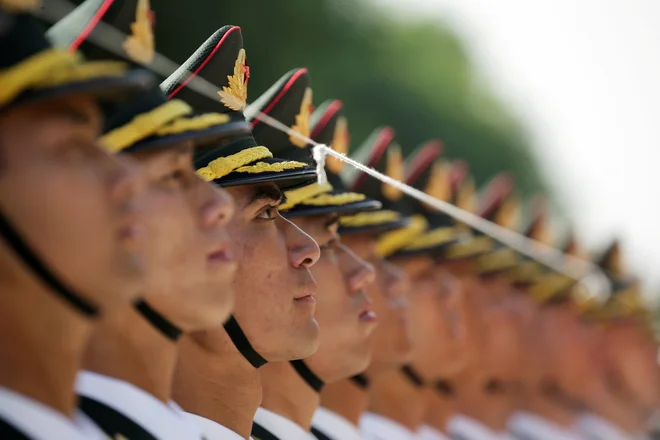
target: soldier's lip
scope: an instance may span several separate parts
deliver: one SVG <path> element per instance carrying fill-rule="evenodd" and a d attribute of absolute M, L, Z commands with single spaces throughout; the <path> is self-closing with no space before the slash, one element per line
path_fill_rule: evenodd
<path fill-rule="evenodd" d="M 144 237 L 146 232 L 144 225 L 139 222 L 132 221 L 119 228 L 118 233 L 118 237 L 120 241 L 126 242 L 135 243 L 139 241 Z"/>
<path fill-rule="evenodd" d="M 315 282 L 307 284 L 302 288 L 303 292 L 298 296 L 293 298 L 295 301 L 308 302 L 316 302 L 315 297 L 317 286 Z"/>
<path fill-rule="evenodd" d="M 234 255 L 229 245 L 227 244 L 223 244 L 207 255 L 207 260 L 211 263 L 219 264 L 234 263 L 236 260 Z"/>
<path fill-rule="evenodd" d="M 359 316 L 359 320 L 363 322 L 375 322 L 377 321 L 377 317 L 376 313 L 369 309 L 362 312 Z"/>

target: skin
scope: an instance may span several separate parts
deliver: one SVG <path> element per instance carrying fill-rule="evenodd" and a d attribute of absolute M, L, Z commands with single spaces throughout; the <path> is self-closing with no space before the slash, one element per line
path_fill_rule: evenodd
<path fill-rule="evenodd" d="M 142 298 L 169 321 L 185 332 L 218 328 L 229 316 L 234 300 L 231 284 L 237 265 L 231 253 L 226 227 L 234 212 L 233 201 L 227 192 L 199 179 L 192 169 L 193 145 L 191 141 L 166 148 L 132 154 L 146 182 L 146 193 L 151 215 L 147 217 L 147 225 L 150 235 L 147 251 L 147 279 Z M 127 381 L 166 402 L 170 399 L 171 385 L 177 354 L 177 344 L 162 335 L 133 308 L 124 308 L 120 312 L 104 317 L 94 334 L 87 351 L 84 365 L 86 369 Z"/>
<path fill-rule="evenodd" d="M 616 318 L 600 326 L 601 336 L 600 349 L 604 354 L 604 366 L 601 377 L 606 393 L 607 399 L 594 392 L 586 401 L 591 409 L 628 432 L 635 433 L 643 432 L 647 429 L 649 421 L 657 410 L 659 405 L 657 390 L 659 386 L 659 372 L 656 358 L 657 344 L 643 319 L 636 317 Z"/>
<path fill-rule="evenodd" d="M 425 381 L 431 383 L 435 380 L 441 379 L 454 372 L 457 364 L 450 358 L 455 348 L 449 341 L 453 332 L 448 326 L 446 316 L 450 312 L 447 307 L 451 293 L 447 291 L 445 295 L 439 285 L 436 273 L 436 264 L 434 258 L 430 255 L 419 256 L 396 259 L 393 262 L 406 273 L 411 282 L 410 306 L 411 332 L 414 343 L 413 360 L 415 368 Z"/>
<path fill-rule="evenodd" d="M 320 257 L 320 251 L 315 241 L 292 223 L 281 216 L 277 209 L 282 199 L 281 193 L 273 183 L 268 185 L 232 187 L 227 189 L 236 201 L 237 213 L 230 223 L 228 229 L 233 241 L 237 259 L 241 262 L 234 281 L 234 288 L 237 293 L 234 315 L 254 347 L 263 357 L 273 362 L 308 357 L 317 350 L 319 342 L 318 324 L 314 316 L 316 303 L 315 298 L 317 286 L 310 270 Z"/>
<path fill-rule="evenodd" d="M 475 269 L 473 263 L 469 260 L 459 260 L 453 261 L 443 260 L 438 262 L 436 272 L 440 288 L 450 305 L 447 310 L 446 320 L 452 323 L 452 329 L 455 339 L 454 344 L 460 347 L 464 364 L 473 368 L 482 365 L 485 341 L 485 333 L 481 316 L 484 294 L 480 285 L 480 281 L 475 275 Z"/>
<path fill-rule="evenodd" d="M 341 243 L 337 231 L 339 218 L 335 215 L 294 218 L 294 223 L 313 238 L 318 244 L 321 250 L 321 257 L 311 270 L 313 275 L 319 286 L 316 311 L 315 315 L 320 327 L 320 343 L 319 350 L 305 361 L 310 368 L 326 382 L 333 382 L 364 371 L 367 367 L 371 358 L 370 336 L 376 327 L 376 316 L 372 309 L 372 302 L 366 291 L 367 287 L 375 281 L 375 270 L 370 264 L 358 257 L 346 246 Z"/>
<path fill-rule="evenodd" d="M 621 398 L 639 408 L 641 414 L 651 415 L 660 404 L 657 391 L 660 387 L 660 370 L 657 363 L 657 343 L 643 321 L 632 318 L 615 320 L 604 328 L 604 347 L 611 386 Z"/>
<path fill-rule="evenodd" d="M 543 343 L 547 350 L 547 358 L 552 364 L 554 374 L 549 378 L 557 383 L 559 388 L 576 400 L 581 400 L 589 393 L 590 377 L 594 377 L 595 369 L 602 364 L 602 352 L 597 350 L 598 336 L 595 327 L 581 320 L 577 307 L 573 302 L 565 301 L 561 303 L 542 307 L 541 312 Z"/>
<path fill-rule="evenodd" d="M 227 227 L 236 260 L 240 262 L 233 285 L 236 295 L 234 315 L 255 349 L 270 362 L 280 362 L 309 357 L 317 350 L 319 342 L 319 328 L 314 316 L 316 287 L 310 268 L 319 260 L 320 250 L 315 241 L 292 223 L 279 215 L 278 208 L 283 198 L 282 192 L 272 183 L 232 187 L 227 189 L 235 201 L 236 213 Z M 185 410 L 222 424 L 245 438 L 249 437 L 254 414 L 262 399 L 262 390 L 258 371 L 238 351 L 222 326 L 213 330 L 197 331 L 183 336 L 178 344 L 179 356 L 173 384 L 173 397 Z"/>
<path fill-rule="evenodd" d="M 0 175 L 0 191 L 3 202 L 3 210 L 42 259 L 69 286 L 86 298 L 106 310 L 124 306 L 137 295 L 142 286 L 142 263 L 138 252 L 144 243 L 145 229 L 141 222 L 142 208 L 134 196 L 139 188 L 134 169 L 129 172 L 124 160 L 115 158 L 102 151 L 96 143 L 103 119 L 96 105 L 89 97 L 77 96 L 40 103 L 24 105 L 0 116 L 0 143 L 3 169 Z"/>
<path fill-rule="evenodd" d="M 192 164 L 193 144 L 189 142 L 169 149 L 133 154 L 147 180 L 148 195 L 157 215 L 151 216 L 148 226 L 153 238 L 149 244 L 149 262 L 147 284 L 143 297 L 147 303 L 185 331 L 191 331 L 214 328 L 220 325 L 228 318 L 234 303 L 232 283 L 237 266 L 231 247 L 227 226 L 234 213 L 234 203 L 228 192 L 203 181 L 196 176 Z"/>
<path fill-rule="evenodd" d="M 312 268 L 312 273 L 319 284 L 318 298 L 315 316 L 320 326 L 320 344 L 317 352 L 305 360 L 305 364 L 325 383 L 332 383 L 363 371 L 368 365 L 371 355 L 369 336 L 376 326 L 376 318 L 371 309 L 371 302 L 365 291 L 366 286 L 374 281 L 375 276 L 373 267 L 358 257 L 349 249 L 340 243 L 337 231 L 338 219 L 336 215 L 294 218 L 295 224 L 310 235 L 318 243 L 321 250 L 321 257 Z M 309 430 L 314 412 L 320 401 L 320 396 L 298 375 L 290 364 L 286 363 L 269 363 L 260 369 L 263 392 L 262 407 L 281 415 Z"/>
<path fill-rule="evenodd" d="M 85 299 L 99 306 L 108 314 L 127 306 L 142 288 L 142 265 L 139 255 L 145 234 L 140 203 L 135 196 L 141 193 L 141 184 L 133 166 L 104 152 L 96 145 L 102 123 L 100 110 L 92 99 L 81 95 L 22 105 L 4 110 L 0 115 L 0 195 L 2 210 L 39 257 L 59 279 Z M 0 384 L 69 416 L 75 407 L 74 381 L 93 327 L 92 322 L 54 294 L 0 241 L 0 279 L 4 292 L 0 299 L 0 332 L 13 336 L 0 342 Z"/>
<path fill-rule="evenodd" d="M 412 351 L 412 340 L 409 330 L 408 309 L 409 305 L 408 298 L 410 287 L 409 281 L 405 273 L 399 268 L 379 256 L 376 251 L 377 237 L 366 234 L 342 236 L 342 242 L 352 250 L 356 255 L 374 266 L 376 274 L 376 281 L 367 286 L 367 293 L 373 302 L 373 309 L 380 322 L 372 334 L 372 359 L 367 372 L 370 376 L 381 371 L 393 369 L 409 361 Z"/>
<path fill-rule="evenodd" d="M 448 339 L 459 345 L 457 358 L 463 358 L 462 362 L 445 378 L 453 388 L 454 394 L 451 402 L 444 402 L 432 396 L 431 404 L 439 404 L 448 411 L 458 411 L 480 421 L 495 431 L 505 431 L 507 420 L 511 409 L 508 395 L 499 389 L 492 388 L 492 384 L 506 385 L 515 381 L 520 368 L 518 358 L 520 351 L 519 331 L 522 320 L 513 297 L 508 281 L 500 277 L 483 277 L 478 275 L 478 271 L 473 261 L 467 259 L 455 261 L 442 261 L 437 273 L 442 276 L 448 276 L 444 283 L 449 286 L 457 285 L 450 316 L 457 324 L 457 338 L 464 343 Z M 437 415 L 427 415 L 426 421 L 437 428 L 442 428 L 450 416 L 444 413 Z"/>
<path fill-rule="evenodd" d="M 398 368 L 409 361 L 412 348 L 412 343 L 408 329 L 408 302 L 409 282 L 403 271 L 376 254 L 377 237 L 368 234 L 342 236 L 342 243 L 348 247 L 359 257 L 372 264 L 375 270 L 375 282 L 368 284 L 366 290 L 373 303 L 373 309 L 378 317 L 378 325 L 371 335 L 370 339 L 372 355 L 370 365 L 363 374 L 372 380 L 386 372 L 397 372 Z M 325 385 L 321 393 L 321 405 L 357 425 L 360 417 L 369 405 L 369 393 L 348 379 Z"/>
<path fill-rule="evenodd" d="M 443 308 L 446 304 L 441 300 L 441 291 L 436 274 L 436 264 L 434 258 L 428 254 L 393 259 L 392 263 L 405 272 L 410 282 L 410 304 L 409 325 L 411 338 L 413 342 L 413 350 L 410 364 L 425 383 L 429 385 L 440 379 L 444 378 L 447 371 L 443 364 L 447 346 L 438 342 L 438 335 L 445 333 L 446 325 Z M 369 390 L 370 398 L 370 410 L 378 414 L 396 421 L 414 432 L 423 422 L 426 414 L 426 401 L 423 388 L 411 383 L 400 370 L 390 370 L 375 377 Z"/>

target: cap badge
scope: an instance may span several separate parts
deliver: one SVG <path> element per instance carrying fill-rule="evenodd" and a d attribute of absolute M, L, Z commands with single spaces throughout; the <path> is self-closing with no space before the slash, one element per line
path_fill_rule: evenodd
<path fill-rule="evenodd" d="M 249 77 L 249 68 L 246 64 L 246 52 L 242 47 L 238 54 L 234 67 L 234 71 L 233 75 L 228 76 L 228 86 L 224 86 L 218 94 L 222 103 L 228 108 L 235 111 L 242 111 L 246 107 L 247 97 L 247 88 Z"/>
<path fill-rule="evenodd" d="M 520 202 L 517 196 L 512 196 L 504 200 L 495 217 L 494 222 L 499 225 L 513 230 L 517 229 L 520 217 Z"/>
<path fill-rule="evenodd" d="M 477 212 L 477 204 L 476 185 L 474 180 L 470 175 L 464 179 L 463 183 L 459 187 L 456 199 L 456 206 L 460 208 L 473 214 Z"/>
<path fill-rule="evenodd" d="M 149 0 L 138 0 L 136 12 L 136 20 L 130 25 L 131 29 L 131 35 L 127 37 L 123 44 L 123 48 L 130 58 L 134 61 L 145 65 L 149 64 L 153 60 L 155 53 L 155 47 Z"/>
<path fill-rule="evenodd" d="M 347 121 L 344 116 L 340 116 L 337 120 L 331 145 L 332 149 L 338 153 L 345 154 L 348 152 L 348 147 L 350 139 L 347 127 Z M 344 166 L 344 162 L 334 157 L 330 156 L 326 159 L 327 168 L 336 174 L 340 173 Z"/>
<path fill-rule="evenodd" d="M 387 154 L 386 175 L 400 182 L 404 182 L 404 177 L 403 160 L 400 146 L 396 144 L 392 144 L 388 147 Z M 393 201 L 399 200 L 403 194 L 399 189 L 386 183 L 382 183 L 382 192 L 385 197 L 390 200 Z"/>
<path fill-rule="evenodd" d="M 41 0 L 0 0 L 0 8 L 12 12 L 21 12 L 34 10 L 41 5 Z"/>
<path fill-rule="evenodd" d="M 618 240 L 608 249 L 601 267 L 612 273 L 612 274 L 622 276 L 625 272 L 623 265 L 620 246 Z"/>
<path fill-rule="evenodd" d="M 424 192 L 437 199 L 444 201 L 448 201 L 450 197 L 450 192 L 451 192 L 449 179 L 450 177 L 450 164 L 440 161 L 436 161 L 432 166 L 431 173 Z"/>
<path fill-rule="evenodd" d="M 295 122 L 291 129 L 296 132 L 308 138 L 310 134 L 310 117 L 313 110 L 312 101 L 312 89 L 308 87 L 305 91 L 301 104 L 300 111 L 295 117 Z M 300 148 L 307 146 L 307 141 L 300 138 L 290 133 L 289 139 L 292 144 Z"/>

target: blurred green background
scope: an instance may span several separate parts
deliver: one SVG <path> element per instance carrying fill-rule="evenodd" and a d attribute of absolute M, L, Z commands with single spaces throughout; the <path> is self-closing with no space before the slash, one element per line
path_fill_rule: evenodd
<path fill-rule="evenodd" d="M 514 174 L 521 191 L 527 195 L 546 188 L 540 177 L 523 130 L 485 84 L 479 80 L 469 56 L 457 35 L 449 26 L 436 23 L 398 21 L 367 2 L 358 0 L 223 1 L 213 0 L 152 1 L 156 17 L 157 50 L 180 64 L 214 31 L 227 23 L 241 26 L 251 74 L 249 82 L 249 101 L 253 100 L 283 74 L 294 67 L 309 67 L 316 106 L 326 99 L 338 98 L 344 101 L 353 149 L 377 126 L 387 124 L 395 128 L 398 141 L 408 152 L 425 140 L 438 137 L 444 141 L 447 157 L 466 159 L 478 183 L 483 183 L 498 172 L 506 170 Z"/>
<path fill-rule="evenodd" d="M 248 101 L 252 101 L 291 68 L 305 67 L 309 69 L 316 106 L 328 99 L 342 99 L 348 120 L 352 149 L 358 147 L 374 128 L 384 125 L 393 126 L 404 152 L 409 152 L 422 142 L 436 138 L 444 141 L 446 158 L 466 160 L 478 184 L 483 184 L 498 172 L 507 171 L 515 177 L 518 189 L 525 197 L 541 191 L 553 200 L 532 153 L 524 127 L 497 98 L 490 84 L 482 79 L 459 36 L 449 25 L 438 21 L 400 20 L 390 12 L 385 12 L 366 0 L 288 0 L 284 1 L 170 0 L 151 0 L 151 7 L 155 13 L 155 32 L 158 51 L 175 62 L 182 63 L 216 30 L 228 24 L 241 26 L 250 72 Z"/>

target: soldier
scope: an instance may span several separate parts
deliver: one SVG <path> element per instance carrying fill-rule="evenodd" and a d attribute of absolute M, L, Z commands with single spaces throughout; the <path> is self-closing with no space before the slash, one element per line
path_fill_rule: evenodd
<path fill-rule="evenodd" d="M 524 368 L 520 377 L 521 385 L 520 395 L 514 412 L 508 422 L 511 435 L 517 439 L 556 439 L 576 440 L 580 438 L 573 430 L 576 414 L 574 409 L 564 404 L 556 393 L 557 387 L 556 375 L 562 369 L 557 369 L 553 356 L 558 355 L 566 359 L 580 359 L 567 350 L 584 340 L 581 326 L 562 325 L 564 321 L 556 318 L 560 314 L 568 315 L 573 307 L 570 298 L 570 291 L 571 279 L 557 275 L 548 275 L 549 269 L 537 261 L 530 259 L 525 259 L 509 273 L 514 286 L 525 296 L 532 301 L 531 317 L 523 328 L 522 348 Z M 527 237 L 547 245 L 551 245 L 552 236 L 548 216 L 547 207 L 540 198 L 532 203 L 532 218 L 525 232 Z M 578 258 L 582 253 L 571 233 L 561 249 L 565 254 Z M 572 340 L 563 345 L 564 352 L 549 350 L 551 338 L 558 337 L 568 331 Z M 561 324 L 562 328 L 553 328 Z M 576 321 L 569 321 L 570 325 Z"/>
<path fill-rule="evenodd" d="M 625 270 L 623 266 L 620 243 L 615 241 L 595 260 L 608 277 L 612 285 L 612 294 L 604 305 L 586 314 L 587 318 L 594 321 L 600 336 L 597 350 L 601 355 L 601 368 L 595 371 L 596 379 L 600 379 L 600 387 L 593 385 L 585 395 L 584 402 L 589 411 L 581 417 L 577 424 L 578 431 L 586 438 L 595 440 L 602 439 L 646 438 L 651 420 L 658 408 L 659 371 L 657 365 L 657 343 L 653 340 L 650 328 L 649 315 L 642 298 L 640 281 Z"/>
<path fill-rule="evenodd" d="M 146 227 L 136 198 L 139 182 L 132 170 L 104 152 L 97 142 L 103 122 L 99 101 L 124 100 L 127 92 L 143 90 L 153 83 L 147 72 L 127 72 L 125 64 L 110 62 L 84 62 L 79 56 L 54 49 L 49 45 L 35 18 L 25 12 L 17 12 L 7 32 L 0 39 L 0 144 L 3 148 L 2 184 L 1 252 L 4 288 L 0 321 L 9 338 L 4 338 L 0 348 L 3 358 L 0 391 L 0 437 L 9 439 L 92 438 L 98 433 L 76 408 L 74 381 L 97 316 L 101 311 L 108 314 L 128 306 L 142 287 L 142 266 L 140 254 Z"/>
<path fill-rule="evenodd" d="M 312 432 L 318 440 L 357 440 L 362 438 L 358 426 L 359 420 L 369 405 L 369 390 L 372 378 L 386 371 L 397 370 L 408 362 L 412 349 L 407 322 L 407 296 L 409 292 L 409 284 L 402 271 L 377 254 L 376 249 L 378 238 L 382 234 L 405 225 L 409 222 L 394 211 L 380 211 L 364 212 L 340 218 L 340 222 L 347 220 L 340 228 L 342 242 L 359 256 L 375 266 L 376 282 L 368 285 L 366 290 L 373 303 L 373 308 L 378 318 L 378 325 L 371 336 L 371 360 L 367 369 L 350 378 L 326 385 L 321 392 L 321 405 L 314 414 Z M 322 121 L 327 120 L 326 133 L 336 120 L 335 131 L 331 145 L 335 151 L 347 153 L 349 140 L 340 101 L 332 101 L 321 106 L 317 111 L 320 120 L 316 127 L 322 127 Z M 335 188 L 346 188 L 340 176 L 345 163 L 328 156 L 327 161 L 328 177 Z M 387 138 L 392 131 L 388 129 L 383 131 Z"/>
<path fill-rule="evenodd" d="M 514 250 L 474 230 L 474 243 L 482 250 L 464 261 L 461 268 L 454 267 L 452 271 L 468 284 L 467 294 L 472 300 L 482 326 L 479 330 L 483 337 L 480 344 L 481 349 L 477 362 L 471 363 L 468 368 L 452 379 L 456 397 L 456 413 L 447 423 L 447 431 L 452 438 L 478 439 L 485 438 L 506 438 L 507 422 L 511 409 L 511 393 L 515 388 L 519 365 L 520 321 L 514 302 L 510 296 L 510 285 L 505 272 L 517 264 L 518 256 Z M 512 188 L 511 178 L 502 173 L 490 181 L 483 191 L 478 204 L 475 199 L 471 204 L 481 216 L 502 226 L 510 227 L 516 219 L 516 202 L 510 195 Z"/>
<path fill-rule="evenodd" d="M 217 111 L 194 115 L 190 106 L 182 100 L 169 100 L 157 85 L 108 116 L 108 131 L 100 140 L 111 151 L 134 157 L 147 181 L 147 193 L 153 202 L 151 206 L 149 253 L 154 255 L 148 268 L 146 286 L 136 307 L 106 318 L 96 331 L 85 358 L 86 370 L 78 377 L 77 390 L 81 397 L 80 407 L 111 437 L 120 435 L 132 439 L 181 439 L 202 437 L 199 428 L 185 418 L 171 399 L 172 380 L 177 356 L 177 341 L 181 334 L 217 328 L 228 318 L 234 301 L 231 285 L 237 264 L 232 252 L 226 226 L 233 214 L 233 202 L 226 191 L 216 188 L 196 175 L 192 163 L 194 150 L 215 148 L 236 136 L 249 134 L 249 125 L 221 103 L 212 102 Z M 48 31 L 51 39 L 69 47 L 77 45 L 91 59 L 114 56 L 86 40 L 100 21 L 130 35 L 122 46 L 122 57 L 134 63 L 147 62 L 154 54 L 151 13 L 145 0 L 115 2 L 106 8 L 106 1 L 87 0 Z M 230 51 L 229 56 L 238 56 L 234 47 L 220 46 L 218 52 Z M 233 66 L 222 78 L 233 72 Z"/>
<path fill-rule="evenodd" d="M 195 158 L 197 173 L 205 179 L 227 190 L 235 200 L 236 212 L 228 227 L 236 259 L 240 262 L 233 285 L 236 298 L 233 314 L 223 327 L 184 335 L 180 342 L 180 351 L 173 388 L 173 397 L 202 429 L 205 438 L 249 438 L 254 414 L 261 400 L 261 388 L 258 369 L 269 361 L 278 362 L 307 357 L 316 351 L 318 344 L 318 325 L 314 317 L 316 286 L 309 269 L 319 259 L 319 248 L 313 240 L 292 223 L 279 215 L 278 207 L 284 201 L 283 190 L 313 182 L 316 177 L 315 169 L 302 162 L 278 159 L 265 146 L 259 146 L 250 134 L 217 148 L 198 151 Z M 240 27 L 225 26 L 213 34 L 162 86 L 170 98 L 184 100 L 199 111 L 212 111 L 221 104 L 207 100 L 185 86 L 191 78 L 198 77 L 214 82 L 221 81 L 231 72 L 232 80 L 218 92 L 221 102 L 236 112 L 235 117 L 242 117 L 247 95 L 246 85 L 249 73 Z M 252 121 L 253 130 L 260 122 Z"/>
<path fill-rule="evenodd" d="M 411 326 L 414 347 L 412 362 L 402 368 L 384 372 L 370 379 L 371 412 L 364 414 L 360 423 L 365 438 L 384 436 L 388 438 L 412 438 L 425 413 L 424 387 L 431 384 L 442 375 L 442 366 L 437 363 L 445 353 L 436 349 L 436 334 L 443 334 L 442 308 L 437 301 L 437 285 L 433 274 L 434 254 L 437 249 L 453 239 L 452 234 L 434 234 L 435 240 L 425 240 L 425 244 L 418 243 L 417 247 L 404 256 L 400 252 L 426 231 L 428 219 L 408 209 L 402 201 L 401 195 L 388 186 L 366 179 L 358 174 L 352 176 L 355 188 L 380 198 L 388 208 L 395 208 L 391 221 L 406 214 L 416 214 L 408 219 L 407 226 L 383 235 L 378 242 L 379 254 L 386 257 L 397 255 L 396 262 L 407 272 L 411 280 L 412 305 Z M 376 169 L 403 180 L 403 165 L 398 147 L 392 144 L 392 138 L 386 130 L 379 130 L 355 155 Z M 439 147 L 432 142 L 421 149 L 419 157 L 437 156 Z M 416 179 L 431 162 L 417 161 L 409 170 Z M 354 224 L 358 221 L 351 219 Z"/>
<path fill-rule="evenodd" d="M 376 317 L 371 308 L 371 301 L 366 294 L 366 287 L 374 281 L 374 268 L 341 244 L 337 229 L 340 215 L 375 210 L 382 205 L 378 202 L 342 188 L 340 179 L 329 168 L 326 173 L 330 181 L 327 185 L 315 184 L 284 193 L 288 202 L 280 207 L 284 215 L 312 236 L 321 247 L 321 258 L 311 271 L 319 285 L 315 315 L 320 327 L 320 347 L 311 357 L 286 363 L 269 363 L 260 370 L 264 395 L 262 403 L 255 416 L 252 435 L 256 439 L 278 438 L 282 439 L 313 438 L 309 431 L 314 412 L 320 401 L 320 391 L 326 383 L 332 383 L 364 371 L 370 360 L 369 336 L 375 328 Z M 278 84 L 286 84 L 281 93 L 279 86 L 265 93 L 270 99 L 257 99 L 260 109 L 270 108 L 269 114 L 279 121 L 290 121 L 308 109 L 311 104 L 309 78 L 305 69 L 297 69 L 287 74 Z M 290 138 L 288 134 L 265 125 L 255 127 L 254 134 L 258 142 L 268 145 L 280 157 L 314 164 L 310 145 Z M 312 115 L 308 133 L 302 133 L 322 143 L 330 143 L 335 134 L 338 113 L 328 114 L 323 107 Z"/>

